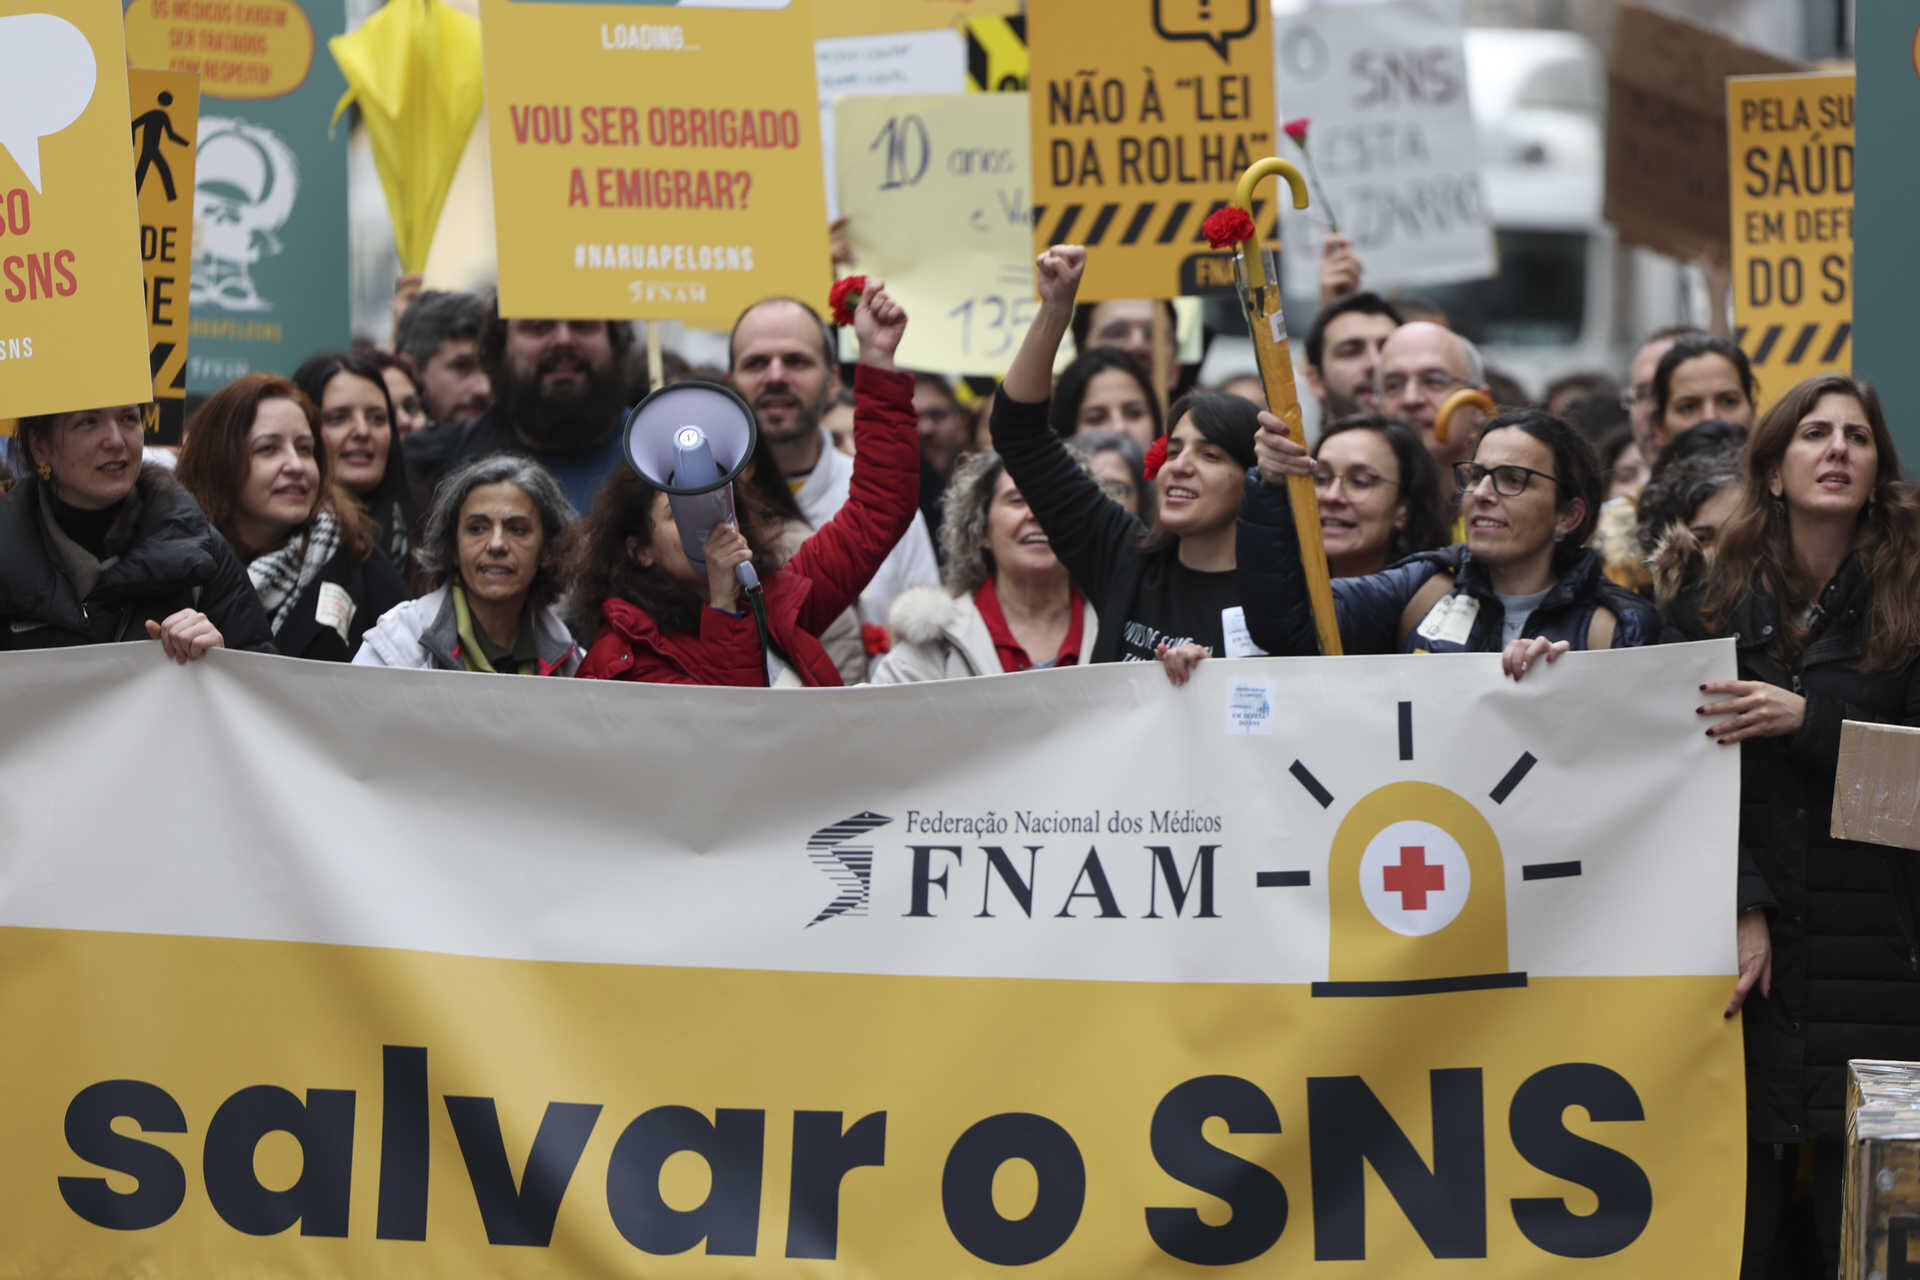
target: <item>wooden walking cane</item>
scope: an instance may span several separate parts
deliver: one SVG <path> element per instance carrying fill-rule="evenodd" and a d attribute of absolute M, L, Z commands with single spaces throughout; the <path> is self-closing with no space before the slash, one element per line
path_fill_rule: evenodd
<path fill-rule="evenodd" d="M 1436 413 L 1433 430 L 1436 442 L 1444 445 L 1450 442 L 1452 421 L 1456 412 L 1464 408 L 1476 408 L 1487 416 L 1496 413 L 1496 406 L 1489 396 L 1476 388 L 1466 387 L 1454 391 L 1441 405 Z"/>
<path fill-rule="evenodd" d="M 1255 161 L 1240 178 L 1230 207 L 1247 215 L 1239 226 L 1246 234 L 1235 242 L 1236 280 L 1244 307 L 1268 405 L 1295 440 L 1305 440 L 1277 280 L 1272 279 L 1251 210 L 1254 189 L 1264 178 L 1277 175 L 1287 181 L 1297 210 L 1308 207 L 1308 188 L 1298 170 L 1288 162 L 1272 157 Z M 1288 476 L 1287 486 L 1321 653 L 1334 656 L 1342 653 L 1313 481 L 1310 476 Z"/>

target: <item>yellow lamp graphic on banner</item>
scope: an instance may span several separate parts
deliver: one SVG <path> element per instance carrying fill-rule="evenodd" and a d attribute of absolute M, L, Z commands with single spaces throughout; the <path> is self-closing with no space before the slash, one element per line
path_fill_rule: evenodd
<path fill-rule="evenodd" d="M 1527 986 L 1527 974 L 1510 968 L 1506 862 L 1497 835 L 1480 807 L 1454 790 L 1420 779 L 1383 784 L 1357 800 L 1340 821 L 1330 845 L 1327 869 L 1329 928 L 1328 979 L 1311 985 L 1315 997 L 1392 997 Z M 1495 805 L 1504 805 L 1538 761 L 1524 751 L 1486 795 Z M 1322 809 L 1331 809 L 1336 799 L 1304 761 L 1295 760 L 1289 772 Z M 1581 875 L 1579 861 L 1522 864 L 1522 878 L 1528 882 Z M 1400 760 L 1413 760 L 1413 703 L 1398 705 Z M 1263 885 L 1307 884 L 1306 872 L 1268 874 Z"/>
<path fill-rule="evenodd" d="M 328 46 L 349 86 L 333 112 L 335 124 L 350 103 L 360 106 L 393 222 L 396 248 L 404 272 L 422 271 L 447 195 L 483 100 L 479 22 L 435 0 L 392 0 L 353 32 L 329 39 Z"/>

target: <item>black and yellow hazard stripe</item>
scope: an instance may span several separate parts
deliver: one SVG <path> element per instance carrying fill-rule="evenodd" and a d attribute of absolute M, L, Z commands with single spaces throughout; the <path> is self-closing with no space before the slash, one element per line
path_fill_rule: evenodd
<path fill-rule="evenodd" d="M 1845 356 L 1850 344 L 1851 324 L 1847 321 L 1736 327 L 1735 341 L 1755 366 L 1792 366 L 1804 363 L 1821 367 L 1851 364 Z M 1780 345 L 1790 332 L 1793 336 L 1788 346 L 1782 351 Z"/>
<path fill-rule="evenodd" d="M 1030 60 L 1026 39 L 1026 18 L 1017 16 L 986 16 L 969 19 L 964 25 L 967 39 L 967 88 L 975 92 L 1010 92 L 1026 91 L 1029 82 Z"/>
<path fill-rule="evenodd" d="M 1184 231 L 1190 243 L 1205 244 L 1207 239 L 1200 229 L 1206 218 L 1226 205 L 1224 200 L 1207 204 L 1184 200 L 1145 200 L 1092 203 L 1071 202 L 1054 207 L 1035 205 L 1033 212 L 1034 226 L 1047 229 L 1045 244 L 1079 243 L 1093 249 L 1104 244 L 1127 245 L 1146 243 L 1165 245 L 1178 243 Z M 1277 209 L 1264 233 L 1270 246 L 1278 243 Z M 1262 221 L 1268 202 L 1255 199 L 1251 211 L 1256 223 Z"/>

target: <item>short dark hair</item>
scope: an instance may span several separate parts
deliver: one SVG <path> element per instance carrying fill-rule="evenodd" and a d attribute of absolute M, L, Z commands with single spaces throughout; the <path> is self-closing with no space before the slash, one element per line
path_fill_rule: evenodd
<path fill-rule="evenodd" d="M 1090 344 L 1099 345 L 1093 341 L 1091 330 L 1093 311 L 1102 303 L 1098 302 L 1084 302 L 1076 305 L 1070 324 L 1076 352 L 1083 352 L 1089 349 Z M 1177 349 L 1177 313 L 1170 301 L 1162 299 L 1157 304 L 1162 310 L 1168 334 L 1173 346 Z"/>
<path fill-rule="evenodd" d="M 1388 545 L 1389 561 L 1396 561 L 1410 554 L 1443 546 L 1450 541 L 1449 517 L 1440 504 L 1436 464 L 1414 427 L 1401 420 L 1376 413 L 1356 413 L 1339 418 L 1324 428 L 1313 449 L 1316 459 L 1329 439 L 1352 430 L 1369 430 L 1381 436 L 1394 453 L 1399 470 L 1399 498 L 1407 504 L 1407 520 L 1403 528 L 1392 531 Z"/>
<path fill-rule="evenodd" d="M 1079 413 L 1090 383 L 1095 376 L 1110 369 L 1122 371 L 1135 380 L 1148 407 L 1156 436 L 1164 432 L 1164 422 L 1149 372 L 1135 357 L 1117 347 L 1096 346 L 1085 350 L 1060 374 L 1050 404 L 1049 421 L 1057 435 L 1066 438 L 1076 434 Z"/>
<path fill-rule="evenodd" d="M 1191 422 L 1204 440 L 1223 449 L 1243 469 L 1251 470 L 1257 465 L 1254 446 L 1260 408 L 1242 396 L 1196 391 L 1181 397 L 1170 407 L 1167 420 L 1174 429 L 1184 420 Z M 1151 511 L 1151 523 L 1134 541 L 1135 549 L 1146 556 L 1177 547 L 1179 538 L 1160 526 L 1158 508 Z"/>
<path fill-rule="evenodd" d="M 1695 513 L 1710 497 L 1740 482 L 1740 458 L 1737 450 L 1711 452 L 1682 457 L 1668 464 L 1663 453 L 1663 463 L 1649 479 L 1641 493 L 1636 506 L 1635 540 L 1643 556 L 1651 558 L 1671 526 L 1690 524 Z"/>
<path fill-rule="evenodd" d="M 512 319 L 533 319 L 529 317 L 501 317 L 496 296 L 489 300 L 486 321 L 479 342 L 480 359 L 498 391 L 504 384 L 504 351 L 508 329 Z M 630 321 L 609 319 L 602 321 L 607 327 L 613 366 L 613 377 L 622 378 L 626 354 L 634 343 L 634 334 Z"/>
<path fill-rule="evenodd" d="M 1584 503 L 1583 521 L 1554 549 L 1553 566 L 1556 573 L 1564 572 L 1581 553 L 1594 531 L 1605 494 L 1596 453 L 1584 436 L 1562 420 L 1535 408 L 1503 412 L 1487 423 L 1476 439 L 1472 456 L 1477 456 L 1478 449 L 1488 434 L 1501 429 L 1517 429 L 1546 446 L 1552 454 L 1556 486 L 1556 505 L 1563 510 L 1576 498 Z"/>
<path fill-rule="evenodd" d="M 1746 427 L 1723 419 L 1709 419 L 1671 439 L 1655 458 L 1646 460 L 1651 475 L 1670 462 L 1692 457 L 1724 453 L 1737 458 L 1745 446 L 1750 434 Z"/>
<path fill-rule="evenodd" d="M 1547 407 L 1564 392 L 1571 391 L 1577 393 L 1570 404 L 1594 397 L 1607 397 L 1619 403 L 1622 388 L 1612 375 L 1599 370 L 1586 370 L 1567 373 L 1551 380 L 1546 386 L 1541 398 L 1541 407 Z"/>
<path fill-rule="evenodd" d="M 1657 424 L 1663 418 L 1670 402 L 1672 377 L 1681 364 L 1703 356 L 1716 355 L 1724 358 L 1732 364 L 1747 400 L 1753 402 L 1757 392 L 1757 382 L 1748 357 L 1735 343 L 1724 337 L 1702 331 L 1694 330 L 1682 333 L 1662 356 L 1655 370 L 1652 385 L 1654 400 L 1654 420 Z"/>
<path fill-rule="evenodd" d="M 427 290 L 417 295 L 406 308 L 396 326 L 393 345 L 398 353 L 405 356 L 421 369 L 451 340 L 479 340 L 487 325 L 492 306 L 489 298 L 476 293 L 435 290 Z"/>
<path fill-rule="evenodd" d="M 820 334 L 823 363 L 830 368 L 837 365 L 837 330 L 810 304 L 798 298 L 785 295 L 774 295 L 756 301 L 743 309 L 735 319 L 728 336 L 729 373 L 736 358 L 735 344 L 739 327 L 754 310 L 774 304 L 789 304 L 802 310 L 813 322 Z"/>
<path fill-rule="evenodd" d="M 1308 330 L 1305 341 L 1307 363 L 1317 371 L 1321 369 L 1324 351 L 1325 331 L 1332 321 L 1346 314 L 1355 313 L 1386 316 L 1397 326 L 1403 323 L 1400 312 L 1382 296 L 1372 291 L 1359 291 L 1343 296 L 1317 312 Z"/>

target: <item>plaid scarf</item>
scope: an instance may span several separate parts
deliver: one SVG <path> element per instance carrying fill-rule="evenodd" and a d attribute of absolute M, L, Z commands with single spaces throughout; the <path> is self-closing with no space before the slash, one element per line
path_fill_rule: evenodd
<path fill-rule="evenodd" d="M 317 513 L 301 538 L 291 539 L 279 550 L 257 558 L 248 564 L 248 575 L 270 620 L 272 632 L 277 636 L 306 588 L 321 574 L 340 546 L 338 523 L 332 512 L 323 509 Z"/>

